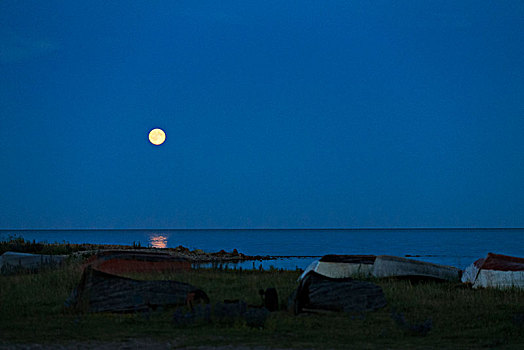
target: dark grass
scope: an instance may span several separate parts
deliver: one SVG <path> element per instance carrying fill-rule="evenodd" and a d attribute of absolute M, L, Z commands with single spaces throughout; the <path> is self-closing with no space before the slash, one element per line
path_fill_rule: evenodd
<path fill-rule="evenodd" d="M 186 346 L 240 344 L 302 348 L 460 348 L 520 348 L 524 343 L 524 326 L 522 320 L 524 313 L 524 290 L 471 290 L 459 284 L 430 282 L 414 284 L 408 281 L 388 280 L 372 281 L 383 287 L 389 306 L 378 311 L 365 314 L 332 314 L 328 315 L 306 314 L 296 316 L 286 311 L 271 313 L 263 328 L 249 327 L 243 319 L 225 323 L 215 319 L 212 323 L 200 322 L 187 325 L 174 324 L 173 320 L 174 308 L 134 314 L 78 314 L 64 308 L 64 302 L 81 277 L 80 262 L 71 262 L 60 269 L 0 277 L 0 339 L 5 343 L 57 343 L 95 340 L 106 341 L 125 340 L 131 338 L 149 338 L 161 340 L 176 339 L 177 343 Z M 196 270 L 184 273 L 135 276 L 145 279 L 174 279 L 192 284 L 202 289 L 209 295 L 212 305 L 225 299 L 241 299 L 252 305 L 262 305 L 258 290 L 274 286 L 278 291 L 281 306 L 286 305 L 288 297 L 296 287 L 299 271 L 240 271 Z M 417 327 L 426 324 L 431 320 L 430 330 L 419 331 Z M 398 321 L 400 314 L 404 322 Z M 187 313 L 184 306 L 180 311 Z"/>
<path fill-rule="evenodd" d="M 71 244 L 64 242 L 59 244 L 55 243 L 39 242 L 26 240 L 22 237 L 14 235 L 10 235 L 5 239 L 0 240 L 0 255 L 8 251 L 26 253 L 43 254 L 54 255 L 69 254 L 80 251 L 85 251 L 89 248 L 85 245 L 75 244 Z"/>

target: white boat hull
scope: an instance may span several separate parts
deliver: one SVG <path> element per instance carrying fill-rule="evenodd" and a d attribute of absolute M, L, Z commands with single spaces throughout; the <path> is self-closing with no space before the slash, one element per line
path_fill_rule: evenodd
<path fill-rule="evenodd" d="M 428 278 L 440 280 L 459 281 L 461 274 L 461 270 L 455 267 L 436 264 L 415 260 L 393 256 L 387 256 L 383 255 L 377 257 L 373 266 L 373 276 L 378 278 L 393 277 L 415 277 Z"/>
<path fill-rule="evenodd" d="M 299 278 L 300 281 L 305 277 L 308 272 L 313 271 L 319 274 L 327 277 L 341 279 L 339 278 L 360 277 L 368 277 L 372 276 L 374 256 L 350 255 L 326 255 L 322 259 L 317 260 L 310 264 Z"/>
<path fill-rule="evenodd" d="M 524 259 L 489 253 L 487 257 L 476 261 L 465 269 L 461 279 L 463 283 L 471 284 L 473 288 L 497 288 L 501 289 L 512 288 L 519 288 L 524 289 L 524 263 Z"/>

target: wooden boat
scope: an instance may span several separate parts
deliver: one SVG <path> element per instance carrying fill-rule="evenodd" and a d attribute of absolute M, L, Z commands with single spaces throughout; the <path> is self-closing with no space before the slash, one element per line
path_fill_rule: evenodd
<path fill-rule="evenodd" d="M 91 257 L 83 267 L 89 266 L 100 271 L 112 274 L 138 273 L 178 271 L 188 271 L 192 268 L 190 262 L 184 258 L 176 257 L 166 253 L 125 250 L 114 250 L 101 252 Z"/>
<path fill-rule="evenodd" d="M 414 278 L 419 279 L 429 279 L 440 280 L 459 281 L 461 276 L 461 270 L 455 267 L 447 266 L 400 257 L 383 255 L 377 257 L 373 266 L 373 276 L 378 278 L 389 277 Z"/>
<path fill-rule="evenodd" d="M 313 271 L 309 271 L 300 282 L 299 286 L 288 300 L 288 308 L 292 310 L 296 314 L 303 312 L 325 313 L 338 312 L 363 312 L 376 310 L 383 307 L 387 304 L 382 288 L 377 285 L 367 281 L 362 281 L 351 278 L 331 278 L 317 273 Z"/>
<path fill-rule="evenodd" d="M 321 275 L 332 278 L 345 278 L 359 276 L 367 277 L 371 276 L 373 266 L 376 256 L 372 255 L 325 255 L 320 259 L 315 261 L 309 265 L 299 279 L 302 280 L 311 270 Z"/>
<path fill-rule="evenodd" d="M 462 278 L 462 282 L 471 284 L 473 288 L 485 287 L 501 288 L 501 289 L 514 287 L 524 289 L 524 258 L 515 257 L 492 253 L 488 253 L 486 257 L 477 260 L 465 269 Z"/>
<path fill-rule="evenodd" d="M 138 280 L 107 273 L 87 266 L 84 270 L 80 283 L 73 291 L 65 303 L 66 306 L 85 312 L 130 312 L 145 311 L 159 307 L 178 306 L 185 305 L 193 299 L 196 294 L 201 295 L 209 303 L 209 299 L 204 292 L 189 284 L 171 280 Z"/>

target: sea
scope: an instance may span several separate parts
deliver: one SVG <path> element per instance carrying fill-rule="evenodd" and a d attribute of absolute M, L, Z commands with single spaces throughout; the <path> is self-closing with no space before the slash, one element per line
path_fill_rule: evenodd
<path fill-rule="evenodd" d="M 514 256 L 524 257 L 524 229 L 205 229 L 201 230 L 189 229 L 135 229 L 131 230 L 0 230 L 0 241 L 11 236 L 17 236 L 32 241 L 52 243 L 56 242 L 130 245 L 139 244 L 143 247 L 163 248 L 183 246 L 192 249 L 200 249 L 207 252 L 230 251 L 234 249 L 247 255 L 270 256 L 274 259 L 227 264 L 230 268 L 259 269 L 279 268 L 289 270 L 304 269 L 312 262 L 325 254 L 358 254 L 391 255 L 457 267 L 463 269 L 489 252 Z"/>

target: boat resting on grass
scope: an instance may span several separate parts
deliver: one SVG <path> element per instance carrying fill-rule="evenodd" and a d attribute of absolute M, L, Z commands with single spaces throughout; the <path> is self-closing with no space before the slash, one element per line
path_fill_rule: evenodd
<path fill-rule="evenodd" d="M 351 278 L 331 278 L 320 274 L 313 271 L 309 271 L 300 282 L 299 286 L 288 300 L 288 307 L 296 314 L 304 312 L 322 313 L 341 312 L 348 312 L 348 313 L 373 311 L 385 307 L 387 303 L 385 296 L 381 287 L 373 283 L 366 281 L 362 281 Z"/>
<path fill-rule="evenodd" d="M 462 271 L 455 267 L 437 264 L 394 256 L 381 255 L 377 257 L 373 265 L 373 269 L 372 276 L 379 278 L 384 278 L 391 277 L 413 279 L 424 279 L 448 281 L 460 281 Z"/>
<path fill-rule="evenodd" d="M 472 285 L 473 288 L 486 287 L 498 288 L 502 289 L 515 287 L 516 288 L 524 289 L 524 258 L 515 257 L 492 253 L 488 253 L 486 257 L 477 260 L 465 269 L 462 278 L 462 282 Z"/>
<path fill-rule="evenodd" d="M 115 312 L 120 313 L 146 311 L 160 307 L 178 306 L 187 305 L 198 294 L 207 304 L 210 300 L 203 291 L 189 284 L 170 280 L 138 280 L 107 273 L 87 266 L 84 270 L 80 283 L 72 292 L 65 305 L 78 311 L 89 312 Z"/>
<path fill-rule="evenodd" d="M 420 280 L 420 279 L 460 281 L 461 274 L 461 270 L 454 267 L 442 265 L 400 257 L 383 255 L 379 256 L 369 255 L 325 255 L 319 260 L 315 261 L 308 266 L 299 278 L 299 281 L 304 279 L 307 274 L 312 271 L 323 276 L 331 278 L 369 277 L 384 278 L 394 277 Z"/>
<path fill-rule="evenodd" d="M 84 267 L 89 266 L 97 270 L 112 274 L 140 273 L 161 272 L 170 272 L 187 271 L 191 270 L 191 264 L 187 259 L 176 257 L 166 253 L 123 250 L 112 250 L 98 253 L 89 258 Z"/>
<path fill-rule="evenodd" d="M 325 277 L 333 278 L 364 277 L 371 277 L 374 262 L 377 256 L 371 255 L 331 255 L 326 255 L 310 264 L 305 270 L 298 280 L 302 280 L 311 270 Z"/>

